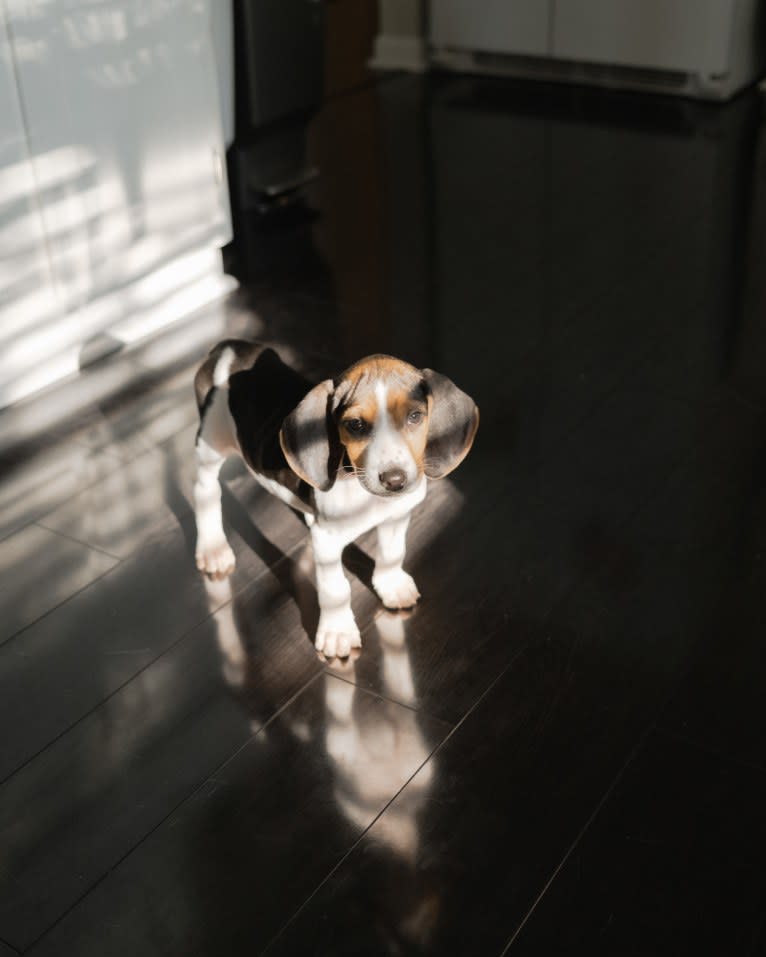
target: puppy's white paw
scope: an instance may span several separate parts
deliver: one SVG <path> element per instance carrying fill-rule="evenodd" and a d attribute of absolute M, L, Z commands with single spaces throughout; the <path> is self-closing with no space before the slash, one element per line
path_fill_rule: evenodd
<path fill-rule="evenodd" d="M 316 649 L 328 659 L 336 657 L 344 658 L 349 656 L 352 649 L 361 647 L 361 636 L 352 614 L 348 613 L 330 615 L 321 613 L 314 644 Z"/>
<path fill-rule="evenodd" d="M 372 583 L 374 588 L 385 607 L 391 609 L 404 609 L 413 607 L 421 596 L 414 581 L 410 575 L 401 569 L 373 574 Z"/>
<path fill-rule="evenodd" d="M 195 556 L 197 568 L 206 574 L 216 577 L 222 577 L 230 575 L 233 571 L 235 566 L 235 555 L 227 542 L 223 541 L 213 545 L 203 546 L 198 545 Z"/>

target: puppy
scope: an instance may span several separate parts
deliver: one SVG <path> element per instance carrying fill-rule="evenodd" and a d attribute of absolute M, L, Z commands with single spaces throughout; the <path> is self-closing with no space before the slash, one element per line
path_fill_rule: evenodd
<path fill-rule="evenodd" d="M 231 574 L 236 560 L 223 532 L 219 470 L 229 455 L 239 455 L 258 482 L 288 505 L 304 513 L 312 538 L 320 616 L 314 646 L 327 657 L 346 656 L 362 642 L 350 605 L 350 587 L 342 568 L 342 550 L 366 531 L 377 527 L 377 552 L 372 584 L 385 607 L 393 609 L 413 607 L 420 596 L 412 577 L 403 570 L 406 532 L 412 509 L 426 497 L 427 479 L 442 478 L 458 466 L 471 448 L 480 420 L 475 402 L 443 375 L 382 354 L 360 360 L 335 378 L 313 385 L 284 363 L 272 349 L 241 340 L 226 340 L 215 346 L 195 376 L 195 391 L 201 419 L 196 443 L 197 467 L 194 501 L 197 530 L 196 560 L 199 570 L 216 577 Z"/>

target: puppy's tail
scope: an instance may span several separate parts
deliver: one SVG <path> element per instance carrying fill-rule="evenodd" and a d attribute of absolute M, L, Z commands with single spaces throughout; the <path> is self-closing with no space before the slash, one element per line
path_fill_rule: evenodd
<path fill-rule="evenodd" d="M 213 388 L 220 388 L 227 387 L 232 365 L 236 357 L 236 352 L 230 345 L 220 344 L 213 349 L 195 375 L 194 386 L 198 408 L 201 412 Z"/>
<path fill-rule="evenodd" d="M 213 369 L 212 382 L 213 386 L 220 388 L 228 385 L 231 367 L 233 362 L 236 357 L 234 350 L 230 347 L 225 347 L 221 353 Z"/>
<path fill-rule="evenodd" d="M 218 343 L 213 347 L 195 375 L 194 385 L 198 408 L 202 411 L 213 389 L 228 388 L 230 377 L 240 372 L 250 370 L 262 356 L 271 353 L 272 359 L 280 360 L 273 351 L 260 342 L 235 339 L 227 339 Z"/>

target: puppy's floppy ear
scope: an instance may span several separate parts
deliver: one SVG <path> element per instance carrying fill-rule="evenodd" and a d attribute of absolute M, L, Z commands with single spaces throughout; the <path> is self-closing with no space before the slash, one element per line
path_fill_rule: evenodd
<path fill-rule="evenodd" d="M 279 435 L 281 447 L 289 465 L 298 476 L 315 488 L 324 491 L 329 490 L 334 483 L 341 460 L 342 450 L 332 413 L 334 390 L 333 380 L 327 379 L 313 388 L 284 420 Z"/>
<path fill-rule="evenodd" d="M 442 478 L 456 468 L 468 453 L 473 443 L 479 423 L 479 410 L 472 398 L 462 391 L 448 378 L 430 369 L 423 369 L 422 373 L 428 388 L 430 409 L 427 442 L 425 453 L 425 474 L 431 478 Z"/>

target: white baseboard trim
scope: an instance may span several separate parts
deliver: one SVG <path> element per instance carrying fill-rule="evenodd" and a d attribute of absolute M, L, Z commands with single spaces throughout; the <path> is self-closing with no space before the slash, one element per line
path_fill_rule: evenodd
<path fill-rule="evenodd" d="M 419 73 L 425 72 L 428 68 L 428 62 L 424 38 L 417 36 L 393 35 L 380 34 L 375 39 L 374 51 L 373 56 L 369 62 L 369 66 L 374 69 L 402 70 Z"/>

